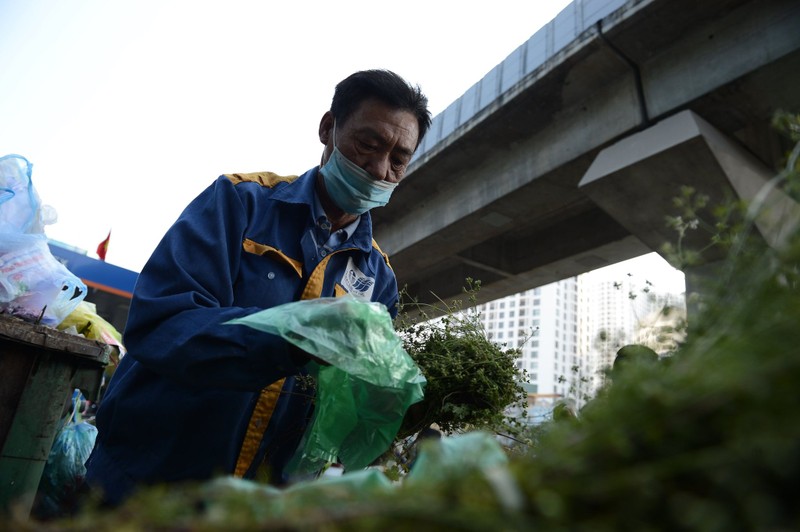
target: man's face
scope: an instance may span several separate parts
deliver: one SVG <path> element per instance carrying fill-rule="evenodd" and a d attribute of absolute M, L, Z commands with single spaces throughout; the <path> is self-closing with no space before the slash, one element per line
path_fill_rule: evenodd
<path fill-rule="evenodd" d="M 363 102 L 343 124 L 336 124 L 335 139 L 336 145 L 345 156 L 377 179 L 397 183 L 403 179 L 406 169 L 415 150 L 419 133 L 418 120 L 411 111 L 394 109 L 377 100 L 370 99 Z M 324 166 L 332 152 L 334 146 L 333 129 L 333 117 L 329 111 L 322 118 L 319 134 L 320 139 L 325 145 L 322 160 Z"/>

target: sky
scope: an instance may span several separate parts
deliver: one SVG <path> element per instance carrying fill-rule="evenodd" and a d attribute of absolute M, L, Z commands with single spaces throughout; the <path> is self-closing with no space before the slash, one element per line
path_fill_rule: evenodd
<path fill-rule="evenodd" d="M 654 252 L 606 266 L 591 272 L 593 281 L 623 281 L 628 275 L 633 278 L 635 286 L 643 287 L 645 283 L 650 283 L 650 287 L 655 293 L 662 294 L 667 293 L 679 295 L 685 292 L 685 277 L 682 272 L 672 267 L 658 253 Z"/>
<path fill-rule="evenodd" d="M 222 173 L 266 171 L 297 175 L 318 164 L 322 148 L 317 136 L 318 121 L 329 107 L 335 84 L 354 71 L 369 68 L 389 68 L 420 87 L 428 97 L 433 116 L 441 112 L 569 4 L 569 0 L 406 0 L 402 2 L 373 2 L 355 0 L 276 2 L 249 0 L 0 0 L 0 154 L 21 154 L 33 164 L 33 183 L 42 201 L 56 210 L 59 220 L 45 228 L 48 237 L 77 247 L 96 257 L 95 248 L 111 232 L 106 261 L 139 272 L 160 239 L 188 203 Z"/>

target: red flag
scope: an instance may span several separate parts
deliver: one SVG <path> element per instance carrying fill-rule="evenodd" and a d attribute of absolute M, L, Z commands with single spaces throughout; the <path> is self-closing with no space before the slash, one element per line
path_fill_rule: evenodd
<path fill-rule="evenodd" d="M 100 259 L 100 260 L 105 261 L 105 259 L 108 248 L 110 237 L 110 230 L 105 240 L 100 243 L 97 248 L 96 252 Z"/>

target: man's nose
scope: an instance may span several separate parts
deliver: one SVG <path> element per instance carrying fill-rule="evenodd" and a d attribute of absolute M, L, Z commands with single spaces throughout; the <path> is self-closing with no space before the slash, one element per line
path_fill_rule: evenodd
<path fill-rule="evenodd" d="M 380 181 L 389 180 L 390 176 L 390 163 L 387 156 L 382 156 L 376 155 L 369 158 L 365 167 L 364 168 L 373 178 Z"/>

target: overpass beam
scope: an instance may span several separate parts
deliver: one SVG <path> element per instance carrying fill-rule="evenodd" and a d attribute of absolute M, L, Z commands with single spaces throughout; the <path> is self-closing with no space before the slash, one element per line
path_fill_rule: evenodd
<path fill-rule="evenodd" d="M 629 231 L 652 249 L 660 253 L 677 268 L 684 266 L 663 252 L 665 243 L 677 242 L 677 233 L 666 224 L 666 217 L 679 215 L 671 200 L 682 195 L 682 187 L 688 186 L 708 198 L 707 205 L 697 213 L 704 221 L 714 221 L 712 210 L 727 201 L 741 199 L 752 205 L 755 213 L 754 226 L 770 246 L 780 246 L 787 236 L 800 225 L 800 206 L 782 191 L 771 170 L 738 143 L 717 130 L 694 112 L 687 110 L 659 122 L 647 129 L 627 137 L 600 151 L 578 185 L 591 200 Z M 709 246 L 713 235 L 699 229 L 687 231 L 682 244 L 686 249 L 699 250 L 709 248 L 702 258 L 709 267 L 723 258 L 722 251 Z M 687 285 L 693 279 L 696 272 L 687 271 Z"/>

